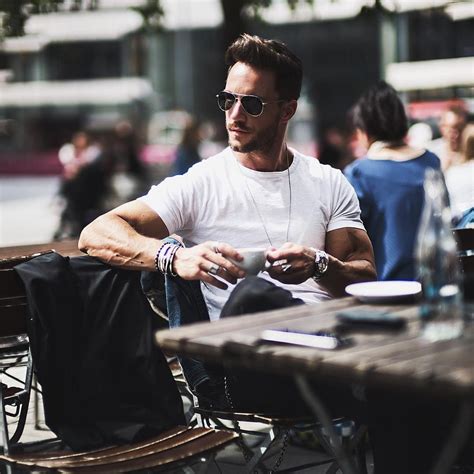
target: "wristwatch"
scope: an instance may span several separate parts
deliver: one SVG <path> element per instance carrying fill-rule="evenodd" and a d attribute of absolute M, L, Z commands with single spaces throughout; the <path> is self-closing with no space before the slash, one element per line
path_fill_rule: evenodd
<path fill-rule="evenodd" d="M 315 269 L 314 273 L 311 278 L 316 282 L 317 282 L 323 277 L 327 270 L 329 262 L 329 258 L 328 254 L 324 251 L 315 248 L 311 248 L 315 253 L 314 261 L 315 265 Z"/>

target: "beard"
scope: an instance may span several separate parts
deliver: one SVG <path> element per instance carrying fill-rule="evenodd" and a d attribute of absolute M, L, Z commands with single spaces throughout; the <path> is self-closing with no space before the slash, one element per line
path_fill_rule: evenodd
<path fill-rule="evenodd" d="M 233 139 L 229 136 L 228 144 L 233 151 L 243 153 L 247 153 L 259 151 L 260 152 L 267 152 L 274 144 L 278 131 L 277 121 L 264 129 L 257 132 L 246 142 L 243 143 L 237 140 Z"/>

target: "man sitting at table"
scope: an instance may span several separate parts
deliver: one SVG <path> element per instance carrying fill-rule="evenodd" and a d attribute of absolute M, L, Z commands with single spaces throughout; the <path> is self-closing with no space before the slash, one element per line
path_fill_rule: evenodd
<path fill-rule="evenodd" d="M 343 296 L 346 284 L 376 279 L 372 246 L 361 221 L 358 201 L 354 191 L 341 172 L 287 147 L 286 133 L 289 122 L 296 112 L 302 79 L 302 62 L 281 42 L 244 34 L 230 46 L 225 56 L 229 68 L 225 90 L 216 95 L 218 105 L 225 115 L 230 147 L 192 167 L 186 174 L 169 178 L 151 188 L 146 196 L 123 205 L 103 215 L 83 230 L 79 245 L 87 253 L 111 264 L 131 269 L 162 272 L 186 280 L 199 280 L 211 322 L 223 315 L 232 315 L 304 303 L 316 303 L 334 296 Z M 234 290 L 234 286 L 246 274 L 228 259 L 241 260 L 237 248 L 258 247 L 268 248 L 267 260 L 273 265 L 257 278 L 246 278 Z M 203 394 L 210 387 L 202 377 L 197 379 L 185 368 L 185 373 L 193 391 Z M 183 239 L 185 246 L 162 240 L 173 232 Z"/>
<path fill-rule="evenodd" d="M 165 273 L 167 280 L 176 283 L 172 300 L 187 304 L 192 314 L 205 312 L 210 319 L 306 303 L 316 303 L 334 296 L 343 296 L 346 284 L 376 279 L 372 247 L 361 221 L 359 206 L 355 193 L 340 171 L 325 165 L 288 147 L 285 140 L 288 123 L 295 113 L 301 86 L 302 72 L 301 61 L 281 42 L 243 35 L 229 47 L 225 58 L 229 67 L 225 90 L 217 95 L 218 105 L 225 113 L 230 146 L 218 154 L 193 166 L 186 174 L 169 178 L 152 188 L 146 196 L 123 205 L 98 218 L 83 230 L 78 244 L 83 251 L 110 264 L 132 269 Z M 408 455 L 415 445 L 419 464 L 425 466 L 431 462 L 426 450 L 436 451 L 440 444 L 431 444 L 430 430 L 422 423 L 416 431 L 418 404 L 406 410 L 408 403 L 386 404 L 386 393 L 382 393 L 373 413 L 377 441 L 374 457 L 377 473 L 423 472 L 415 467 L 415 456 Z M 229 392 L 229 386 L 204 374 L 193 360 L 191 364 L 183 367 L 188 382 L 200 398 L 223 403 L 236 409 L 242 408 L 236 401 L 269 411 L 303 406 L 290 379 L 261 374 L 225 372 L 236 391 Z M 244 247 L 268 247 L 268 261 L 272 266 L 258 276 L 245 278 L 235 285 L 246 274 L 228 259 L 241 260 L 238 249 Z M 342 414 L 352 416 L 350 405 L 354 399 L 324 383 L 315 387 L 333 416 Z M 190 320 L 173 311 L 169 316 L 173 326 Z M 183 297 L 179 291 L 188 285 L 203 291 Z M 172 233 L 178 234 L 184 242 L 165 240 Z M 406 430 L 404 412 L 410 413 L 410 429 Z"/>

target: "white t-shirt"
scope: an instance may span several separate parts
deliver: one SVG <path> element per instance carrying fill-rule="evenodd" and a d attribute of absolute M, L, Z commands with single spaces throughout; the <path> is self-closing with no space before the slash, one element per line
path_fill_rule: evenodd
<path fill-rule="evenodd" d="M 270 246 L 265 228 L 273 246 L 278 248 L 285 243 L 288 223 L 291 185 L 291 211 L 288 241 L 324 250 L 326 232 L 345 227 L 363 228 L 358 200 L 353 189 L 341 172 L 327 165 L 322 165 L 315 158 L 303 155 L 293 150 L 294 159 L 290 167 L 290 180 L 287 171 L 263 172 L 252 170 L 241 165 L 229 147 L 222 152 L 195 165 L 184 175 L 171 177 L 151 188 L 148 194 L 139 198 L 160 216 L 170 232 L 181 236 L 187 247 L 207 241 L 225 242 L 237 248 Z M 309 304 L 330 298 L 329 294 L 311 279 L 299 285 L 286 285 L 270 278 L 266 272 L 259 275 L 291 291 L 294 297 L 300 298 Z M 216 320 L 233 287 L 223 290 L 202 282 L 201 286 L 211 320 Z"/>

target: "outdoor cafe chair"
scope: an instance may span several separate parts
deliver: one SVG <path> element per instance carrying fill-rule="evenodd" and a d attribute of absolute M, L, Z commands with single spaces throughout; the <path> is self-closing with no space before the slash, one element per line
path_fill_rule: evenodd
<path fill-rule="evenodd" d="M 328 435 L 321 423 L 317 421 L 312 417 L 284 417 L 255 413 L 246 413 L 231 411 L 219 411 L 200 408 L 196 405 L 194 412 L 199 425 L 227 430 L 232 429 L 239 435 L 238 443 L 243 454 L 248 472 L 254 472 L 258 469 L 265 470 L 270 457 L 276 454 L 276 458 L 272 462 L 271 472 L 295 472 L 313 467 L 327 465 L 326 474 L 335 474 L 340 468 L 335 456 L 335 452 Z M 332 419 L 333 427 L 337 434 L 345 451 L 353 460 L 359 474 L 367 474 L 365 455 L 365 442 L 366 426 L 356 427 L 354 421 L 344 418 Z M 317 442 L 321 447 L 325 456 L 314 461 L 292 466 L 286 469 L 279 469 L 282 463 L 292 436 L 303 436 L 309 433 L 316 437 Z M 252 449 L 245 440 L 244 435 L 252 435 L 261 438 L 256 449 Z M 240 423 L 249 423 L 262 425 L 266 427 L 263 431 L 256 429 L 243 429 Z M 231 425 L 225 424 L 226 420 Z"/>
<path fill-rule="evenodd" d="M 4 453 L 8 453 L 11 445 L 15 445 L 19 441 L 24 429 L 29 404 L 33 375 L 33 362 L 27 332 L 28 305 L 24 288 L 21 280 L 13 269 L 15 265 L 28 260 L 40 254 L 24 256 L 0 260 L 0 369 L 2 376 L 0 387 L 0 409 L 1 443 Z M 16 419 L 16 426 L 14 432 L 10 434 L 6 417 Z M 17 368 L 23 368 L 24 375 L 20 378 L 11 372 Z"/>
<path fill-rule="evenodd" d="M 217 451 L 222 447 L 237 438 L 236 433 L 208 428 L 188 426 L 177 426 L 167 430 L 157 436 L 138 442 L 134 442 L 118 446 L 109 446 L 91 451 L 73 452 L 69 449 L 57 438 L 40 442 L 25 443 L 20 442 L 27 416 L 34 369 L 34 363 L 27 334 L 27 321 L 29 317 L 28 302 L 24 285 L 14 269 L 15 265 L 50 252 L 0 260 L 0 365 L 2 373 L 2 384 L 0 388 L 0 464 L 16 465 L 24 469 L 56 470 L 102 472 L 129 472 L 153 468 L 153 472 L 179 470 L 187 473 L 200 472 L 207 473 Z M 10 368 L 25 367 L 25 375 L 22 379 L 10 373 Z M 17 418 L 15 431 L 10 435 L 7 415 Z M 21 387 L 7 386 L 4 382 L 8 378 Z"/>

